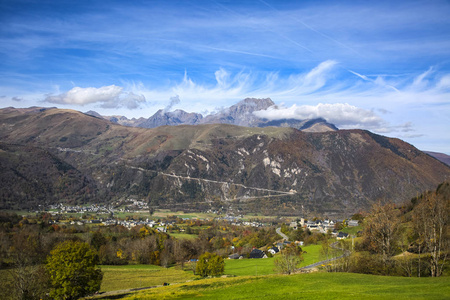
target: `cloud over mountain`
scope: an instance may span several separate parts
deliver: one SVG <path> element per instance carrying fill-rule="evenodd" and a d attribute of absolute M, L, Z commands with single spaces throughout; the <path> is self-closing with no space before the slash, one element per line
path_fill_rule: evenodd
<path fill-rule="evenodd" d="M 270 120 L 293 119 L 301 120 L 308 119 L 323 118 L 341 128 L 353 127 L 368 128 L 377 128 L 382 126 L 383 120 L 372 111 L 367 110 L 344 103 L 328 104 L 320 103 L 316 106 L 308 105 L 304 105 L 298 106 L 294 104 L 290 107 L 283 107 L 273 106 L 265 110 L 254 112 L 256 116 Z"/>

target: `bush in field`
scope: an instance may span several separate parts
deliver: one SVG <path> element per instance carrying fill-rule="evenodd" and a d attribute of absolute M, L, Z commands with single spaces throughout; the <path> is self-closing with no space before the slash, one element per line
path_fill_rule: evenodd
<path fill-rule="evenodd" d="M 218 276 L 223 274 L 224 272 L 224 268 L 225 264 L 223 258 L 213 253 L 205 252 L 207 253 L 205 253 L 199 257 L 196 267 L 196 274 L 202 276 L 202 277 L 211 276 Z"/>
<path fill-rule="evenodd" d="M 97 292 L 100 288 L 103 275 L 100 269 L 96 268 L 98 261 L 98 257 L 93 249 L 86 243 L 70 241 L 66 241 L 57 245 L 51 252 L 47 260 L 46 268 L 50 278 L 50 297 L 53 299 L 77 299 Z"/>

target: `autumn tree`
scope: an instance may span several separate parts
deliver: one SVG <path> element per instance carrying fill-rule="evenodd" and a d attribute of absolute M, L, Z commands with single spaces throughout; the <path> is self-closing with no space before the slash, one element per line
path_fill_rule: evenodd
<path fill-rule="evenodd" d="M 70 240 L 59 244 L 51 251 L 47 261 L 46 268 L 50 278 L 50 296 L 54 299 L 77 299 L 97 292 L 100 288 L 101 282 L 103 275 L 100 269 L 97 269 L 98 257 L 93 249 L 86 243 L 71 241 Z"/>
<path fill-rule="evenodd" d="M 200 256 L 196 265 L 196 274 L 202 276 L 202 277 L 211 276 L 218 276 L 223 274 L 225 265 L 223 258 L 213 253 L 206 252 Z"/>
<path fill-rule="evenodd" d="M 419 237 L 418 242 L 419 244 L 423 244 L 425 248 L 424 251 L 430 253 L 430 260 L 431 276 L 436 277 L 442 274 L 443 267 L 447 259 L 450 244 L 449 241 L 450 198 L 445 195 L 434 193 L 428 193 L 430 194 L 425 194 L 413 212 L 413 222 Z"/>
<path fill-rule="evenodd" d="M 280 255 L 276 258 L 274 262 L 275 270 L 283 274 L 290 274 L 294 272 L 297 268 L 299 264 L 303 261 L 302 252 L 301 248 L 293 244 L 286 246 L 286 248 L 282 250 Z"/>
<path fill-rule="evenodd" d="M 398 231 L 400 223 L 399 214 L 393 203 L 388 203 L 383 205 L 379 202 L 373 205 L 370 214 L 365 220 L 365 229 L 364 233 L 365 239 L 369 246 L 369 250 L 380 254 L 384 267 L 386 268 L 390 259 L 396 250 L 396 245 L 398 237 Z"/>

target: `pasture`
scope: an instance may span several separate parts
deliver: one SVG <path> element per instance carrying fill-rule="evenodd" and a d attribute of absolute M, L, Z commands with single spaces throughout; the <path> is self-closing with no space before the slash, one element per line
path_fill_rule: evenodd
<path fill-rule="evenodd" d="M 177 268 L 164 268 L 159 266 L 149 265 L 136 265 L 114 266 L 105 266 L 106 265 L 100 267 L 104 274 L 100 291 L 103 292 L 139 288 L 161 285 L 164 283 L 174 283 L 185 282 L 194 278 L 195 277 L 192 272 L 187 272 Z"/>
<path fill-rule="evenodd" d="M 156 286 L 166 283 L 182 283 L 196 278 L 191 271 L 183 271 L 178 267 L 163 268 L 163 267 L 151 265 L 137 265 L 109 266 L 103 265 L 101 268 L 104 274 L 100 292 L 105 292 Z M 258 276 L 275 274 L 274 261 L 276 256 L 272 258 L 262 259 L 241 259 L 235 260 L 225 259 L 225 275 L 232 276 Z M 304 256 L 304 260 L 300 266 L 305 266 L 313 263 L 319 261 L 319 255 L 320 245 L 303 246 L 304 251 L 308 252 Z"/>
<path fill-rule="evenodd" d="M 207 279 L 152 289 L 129 295 L 124 299 L 128 300 L 149 299 L 247 299 L 382 299 L 448 299 L 450 292 L 450 281 L 446 277 L 434 278 L 413 278 L 380 276 L 345 273 L 313 273 L 309 274 L 253 276 Z"/>
<path fill-rule="evenodd" d="M 278 254 L 273 257 L 265 259 L 237 259 L 233 260 L 227 259 L 225 261 L 225 275 L 244 276 L 256 276 L 274 274 L 277 272 L 274 269 L 274 260 Z M 310 245 L 302 247 L 303 251 L 307 251 L 303 255 L 304 261 L 299 265 L 302 267 L 312 264 L 320 260 L 320 253 L 321 245 Z"/>

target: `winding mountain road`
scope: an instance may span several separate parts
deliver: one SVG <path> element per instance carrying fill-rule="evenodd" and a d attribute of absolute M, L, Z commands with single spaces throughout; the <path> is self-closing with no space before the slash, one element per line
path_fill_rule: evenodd
<path fill-rule="evenodd" d="M 272 193 L 277 193 L 277 195 L 270 195 L 250 197 L 238 197 L 228 200 L 244 200 L 262 198 L 280 197 L 288 195 L 293 195 L 297 192 L 295 190 L 291 190 L 287 192 L 285 191 L 274 190 L 262 188 L 246 186 L 242 184 L 229 182 L 219 181 L 208 179 L 191 177 L 165 173 L 159 171 L 144 169 L 144 168 L 127 165 L 130 169 L 134 169 L 145 172 L 145 171 L 149 172 L 153 172 L 163 176 L 180 179 L 201 182 L 211 183 L 225 185 L 232 185 L 243 188 L 248 189 L 265 192 Z"/>
<path fill-rule="evenodd" d="M 283 239 L 287 241 L 289 240 L 288 236 L 281 232 L 281 227 L 276 229 L 277 234 L 279 234 Z"/>
<path fill-rule="evenodd" d="M 262 188 L 246 186 L 242 184 L 229 182 L 219 181 L 207 179 L 191 177 L 165 173 L 159 171 L 146 169 L 129 165 L 125 165 L 129 168 L 145 172 L 153 172 L 163 176 L 186 180 L 226 185 L 233 185 L 237 187 L 270 193 L 276 193 L 277 195 L 254 196 L 252 197 L 237 197 L 227 200 L 246 200 L 264 198 L 281 197 L 289 195 L 293 195 L 297 193 L 295 190 L 285 191 L 274 190 Z M 71 152 L 84 153 L 94 155 L 96 155 L 93 150 L 76 150 L 74 149 L 57 147 L 56 150 L 63 152 Z"/>

